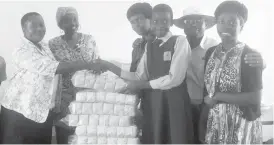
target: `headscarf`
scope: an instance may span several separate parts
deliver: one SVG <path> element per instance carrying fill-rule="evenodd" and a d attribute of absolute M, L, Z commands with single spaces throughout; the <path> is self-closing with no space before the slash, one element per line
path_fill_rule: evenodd
<path fill-rule="evenodd" d="M 60 23 L 63 17 L 68 14 L 75 14 L 78 18 L 78 13 L 76 9 L 72 7 L 59 7 L 57 10 L 56 16 L 57 24 L 60 28 Z"/>

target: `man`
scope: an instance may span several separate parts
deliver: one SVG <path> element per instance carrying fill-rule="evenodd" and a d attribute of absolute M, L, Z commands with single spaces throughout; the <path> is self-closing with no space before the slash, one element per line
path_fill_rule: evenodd
<path fill-rule="evenodd" d="M 216 40 L 205 35 L 205 31 L 215 25 L 215 18 L 204 13 L 198 8 L 193 7 L 189 7 L 183 11 L 183 16 L 178 19 L 174 19 L 174 25 L 182 29 L 183 29 L 186 35 L 192 51 L 191 56 L 191 60 L 187 72 L 187 86 L 189 95 L 190 95 L 192 107 L 192 111 L 194 130 L 194 143 L 200 143 L 199 138 L 199 133 L 203 139 L 203 127 L 200 128 L 200 132 L 198 126 L 200 118 L 201 105 L 203 102 L 204 75 L 204 61 L 203 59 L 208 48 L 215 46 L 219 43 Z M 262 67 L 263 65 L 262 57 L 257 55 L 257 53 L 253 53 L 246 56 L 247 63 L 255 67 Z"/>
<path fill-rule="evenodd" d="M 116 66 L 108 62 L 101 60 L 101 64 L 117 75 L 124 79 L 130 81 L 125 89 L 132 92 L 140 90 L 144 90 L 144 100 L 143 104 L 144 114 L 144 126 L 142 134 L 142 143 L 149 144 L 185 144 L 192 143 L 192 130 L 190 100 L 187 91 L 185 80 L 185 76 L 188 65 L 190 54 L 190 48 L 187 39 L 183 36 L 173 36 L 169 29 L 173 24 L 173 12 L 169 5 L 163 4 L 159 4 L 154 7 L 152 13 L 152 19 L 151 28 L 157 39 L 148 42 L 146 46 L 145 52 L 137 68 L 136 72 L 127 72 Z"/>

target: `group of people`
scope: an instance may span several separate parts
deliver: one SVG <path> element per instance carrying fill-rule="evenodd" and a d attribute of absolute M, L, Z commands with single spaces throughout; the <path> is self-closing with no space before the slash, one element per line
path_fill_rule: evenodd
<path fill-rule="evenodd" d="M 58 7 L 56 18 L 58 27 L 64 31 L 63 35 L 51 39 L 48 44 L 42 42 L 46 29 L 43 18 L 39 13 L 33 12 L 25 14 L 20 21 L 24 35 L 21 46 L 15 49 L 13 56 L 16 72 L 10 81 L 10 85 L 7 89 L 2 102 L 1 115 L 1 136 L 3 144 L 29 144 L 33 143 L 42 144 L 51 144 L 52 126 L 56 127 L 57 144 L 67 144 L 69 136 L 74 133 L 74 129 L 66 125 L 62 120 L 68 113 L 68 106 L 75 97 L 76 91 L 71 82 L 72 75 L 79 70 L 91 70 L 95 73 L 101 73 L 108 70 L 127 81 L 127 86 L 122 93 L 132 92 L 137 93 L 141 101 L 140 109 L 142 113 L 140 126 L 142 133 L 140 138 L 141 144 L 197 144 L 201 143 L 214 144 L 262 144 L 262 125 L 260 121 L 260 104 L 262 85 L 262 73 L 264 65 L 261 55 L 242 42 L 238 38 L 248 18 L 248 10 L 245 5 L 237 1 L 224 1 L 217 7 L 213 16 L 204 15 L 199 9 L 191 8 L 185 9 L 182 17 L 174 20 L 172 8 L 165 4 L 159 4 L 153 7 L 147 3 L 135 3 L 127 10 L 127 18 L 133 29 L 141 38 L 136 39 L 133 43 L 132 59 L 130 71 L 124 70 L 115 64 L 99 58 L 96 42 L 92 36 L 77 32 L 79 25 L 77 11 L 71 7 Z M 217 31 L 221 39 L 220 43 L 205 34 L 206 30 L 217 24 Z M 186 36 L 177 36 L 172 34 L 169 29 L 174 25 L 184 30 Z"/>

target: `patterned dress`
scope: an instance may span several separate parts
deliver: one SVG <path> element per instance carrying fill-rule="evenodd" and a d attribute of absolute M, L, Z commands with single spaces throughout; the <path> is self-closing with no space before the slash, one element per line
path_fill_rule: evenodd
<path fill-rule="evenodd" d="M 57 61 L 63 62 L 67 62 L 83 60 L 84 61 L 89 62 L 97 58 L 98 58 L 98 53 L 96 43 L 92 36 L 90 35 L 83 34 L 79 33 L 80 36 L 77 43 L 75 48 L 70 48 L 68 44 L 63 40 L 61 36 L 54 38 L 53 39 L 49 41 L 49 46 L 53 54 Z M 69 112 L 68 111 L 68 107 L 71 101 L 73 101 L 75 97 L 75 89 L 71 81 L 71 79 L 74 73 L 68 73 L 62 75 L 62 92 L 61 109 L 61 113 L 59 113 L 57 120 L 60 119 L 64 118 Z M 59 122 L 56 124 L 60 126 L 60 125 L 64 127 L 64 123 Z"/>
<path fill-rule="evenodd" d="M 236 46 L 225 52 L 222 51 L 222 44 L 209 49 L 214 49 L 211 54 L 206 54 L 208 58 L 205 71 L 205 84 L 206 90 L 209 96 L 210 97 L 214 96 L 215 92 L 233 93 L 244 92 L 249 92 L 260 91 L 262 88 L 262 76 L 260 68 L 251 67 L 244 63 L 243 57 L 247 53 L 252 51 L 249 47 L 242 43 L 241 43 L 236 45 Z M 259 115 L 255 119 L 249 120 L 246 114 L 250 108 L 254 108 L 254 106 L 243 107 L 237 105 L 220 102 L 212 107 L 209 111 L 207 124 L 207 128 L 205 138 L 205 142 L 209 144 L 258 144 L 262 143 L 262 126 Z M 255 106 L 255 112 L 260 111 L 259 106 Z"/>

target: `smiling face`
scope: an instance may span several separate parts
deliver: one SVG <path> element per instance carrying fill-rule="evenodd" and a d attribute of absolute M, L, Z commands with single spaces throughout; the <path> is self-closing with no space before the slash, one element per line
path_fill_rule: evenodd
<path fill-rule="evenodd" d="M 153 32 L 154 32 L 157 37 L 164 37 L 169 31 L 169 30 L 173 23 L 172 22 L 172 17 L 170 13 L 171 12 L 153 12 L 152 17 L 151 28 Z"/>
<path fill-rule="evenodd" d="M 61 20 L 59 25 L 62 30 L 67 34 L 70 34 L 71 35 L 78 31 L 79 25 L 78 16 L 76 14 L 70 13 L 68 14 L 67 14 L 64 16 L 63 17 Z"/>
<path fill-rule="evenodd" d="M 202 16 L 196 15 L 190 15 L 192 16 L 188 16 L 183 20 L 184 26 L 184 33 L 188 36 L 192 37 L 199 38 L 203 36 L 206 29 L 206 23 Z"/>
<path fill-rule="evenodd" d="M 29 20 L 27 21 L 26 22 L 23 27 L 24 36 L 29 40 L 33 42 L 33 43 L 37 43 L 41 41 L 44 37 L 46 32 L 46 29 L 43 18 L 39 15 L 32 15 L 34 16 L 29 16 Z"/>
<path fill-rule="evenodd" d="M 222 40 L 236 40 L 238 39 L 238 35 L 241 33 L 243 26 L 243 20 L 240 19 L 242 18 L 238 16 L 238 15 L 230 13 L 224 13 L 219 16 L 218 15 L 217 22 L 217 31 Z"/>
<path fill-rule="evenodd" d="M 147 34 L 150 28 L 150 19 L 148 19 L 142 14 L 138 14 L 131 16 L 129 19 L 129 20 L 131 24 L 132 28 L 137 34 L 142 36 Z"/>

